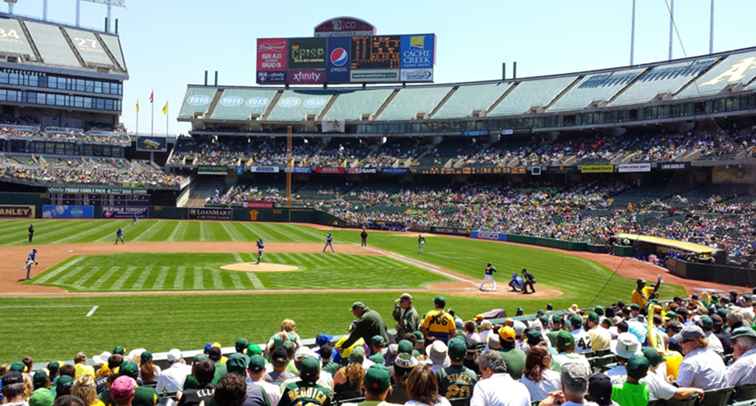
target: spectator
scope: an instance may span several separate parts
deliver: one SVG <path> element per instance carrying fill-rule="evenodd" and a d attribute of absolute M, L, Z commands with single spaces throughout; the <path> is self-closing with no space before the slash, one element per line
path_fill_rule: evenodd
<path fill-rule="evenodd" d="M 541 402 L 541 405 L 555 405 L 560 404 L 563 406 L 571 406 L 585 404 L 585 396 L 588 390 L 588 384 L 590 376 L 590 369 L 585 367 L 582 363 L 569 363 L 562 366 L 560 379 L 562 388 L 562 392 L 557 392 L 551 395 Z"/>
<path fill-rule="evenodd" d="M 364 386 L 365 401 L 357 403 L 358 406 L 393 406 L 396 404 L 385 402 L 391 390 L 390 379 L 390 372 L 383 365 L 374 365 L 367 369 L 365 376 L 365 388 Z"/>
<path fill-rule="evenodd" d="M 17 406 L 28 406 L 28 404 L 24 398 L 24 382 L 22 373 L 15 371 L 10 371 L 5 374 L 2 379 L 2 391 L 4 399 L 4 405 Z"/>
<path fill-rule="evenodd" d="M 721 357 L 708 348 L 708 342 L 703 331 L 700 327 L 693 325 L 689 325 L 684 327 L 680 334 L 676 335 L 674 338 L 682 347 L 684 358 L 680 367 L 677 382 L 678 387 L 694 387 L 703 389 L 705 391 L 725 388 L 727 386 L 726 369 Z"/>
<path fill-rule="evenodd" d="M 364 351 L 358 347 L 351 352 L 348 363 L 345 367 L 340 368 L 333 377 L 334 391 L 334 399 L 338 401 L 357 398 L 362 396 L 362 392 L 365 373 L 363 366 L 364 358 Z"/>
<path fill-rule="evenodd" d="M 136 382 L 133 378 L 125 375 L 121 375 L 113 382 L 110 388 L 110 394 L 114 406 L 131 406 L 135 396 Z"/>
<path fill-rule="evenodd" d="M 186 364 L 179 349 L 171 349 L 167 354 L 166 358 L 171 365 L 158 375 L 156 389 L 158 393 L 174 393 L 183 390 L 184 385 L 187 375 L 191 374 L 192 368 Z"/>
<path fill-rule="evenodd" d="M 590 376 L 588 386 L 588 392 L 586 399 L 594 403 L 598 406 L 619 406 L 616 402 L 612 401 L 612 386 L 610 378 L 607 375 L 600 373 Z"/>
<path fill-rule="evenodd" d="M 53 393 L 49 389 L 45 388 L 41 388 L 34 391 L 31 396 L 28 402 L 29 406 L 53 406 L 55 401 L 55 397 Z"/>
<path fill-rule="evenodd" d="M 448 353 L 450 361 L 450 366 L 443 369 L 439 375 L 439 380 L 440 394 L 447 399 L 467 399 L 471 398 L 474 387 L 478 380 L 478 377 L 476 373 L 463 365 L 467 349 L 465 341 L 462 338 L 456 337 L 449 341 L 448 349 Z"/>
<path fill-rule="evenodd" d="M 407 293 L 403 293 L 395 303 L 392 315 L 396 323 L 396 336 L 401 337 L 418 330 L 419 326 L 419 316 L 417 311 L 413 305 L 413 299 L 411 295 Z"/>
<path fill-rule="evenodd" d="M 69 395 L 64 395 L 57 398 L 53 404 L 55 406 L 86 406 L 83 400 L 75 396 Z"/>
<path fill-rule="evenodd" d="M 329 406 L 333 398 L 333 393 L 329 388 L 316 384 L 319 378 L 320 368 L 320 363 L 317 358 L 311 357 L 305 357 L 302 362 L 300 370 L 300 380 L 286 384 L 280 401 L 278 406 L 289 406 L 303 404 L 316 404 L 322 406 Z"/>
<path fill-rule="evenodd" d="M 649 362 L 649 369 L 648 374 L 639 381 L 645 383 L 649 391 L 649 400 L 687 399 L 697 395 L 703 395 L 703 390 L 699 388 L 678 388 L 668 382 L 666 373 L 659 374 L 657 369 L 664 364 L 664 360 L 661 355 L 657 352 L 655 348 L 649 347 L 644 347 L 642 351 L 643 354 Z"/>
<path fill-rule="evenodd" d="M 379 313 L 369 308 L 362 302 L 355 302 L 352 306 L 352 314 L 358 319 L 353 322 L 349 337 L 342 343 L 341 348 L 348 348 L 361 337 L 368 344 L 373 336 L 380 335 L 388 342 L 388 336 L 385 323 Z"/>
<path fill-rule="evenodd" d="M 147 385 L 151 385 L 156 384 L 161 374 L 161 368 L 153 363 L 153 358 L 152 353 L 147 351 L 143 351 L 139 356 L 140 360 L 140 371 L 139 375 L 143 384 Z"/>
<path fill-rule="evenodd" d="M 437 377 L 430 369 L 424 366 L 416 366 L 409 374 L 405 383 L 407 396 L 409 400 L 405 402 L 405 406 L 450 406 L 449 401 L 439 394 L 439 389 Z"/>
<path fill-rule="evenodd" d="M 92 375 L 83 375 L 77 378 L 71 390 L 71 394 L 83 400 L 86 406 L 104 406 L 103 402 L 97 398 L 97 387 Z"/>
<path fill-rule="evenodd" d="M 476 384 L 474 388 L 472 397 L 470 401 L 470 406 L 529 406 L 531 401 L 529 392 L 524 385 L 514 380 L 508 373 L 507 366 L 501 354 L 497 351 L 490 350 L 481 354 L 478 359 L 480 374 L 480 379 Z"/>
<path fill-rule="evenodd" d="M 621 406 L 647 406 L 649 401 L 649 390 L 646 384 L 640 381 L 648 374 L 649 362 L 643 355 L 636 355 L 626 361 L 626 368 L 627 372 L 626 381 L 621 385 L 614 385 L 612 389 L 612 400 L 616 402 Z"/>
<path fill-rule="evenodd" d="M 516 348 L 516 333 L 513 327 L 507 326 L 503 326 L 498 331 L 502 357 L 506 363 L 508 372 L 513 379 L 518 380 L 522 377 L 525 366 L 526 356 L 524 352 L 518 348 Z"/>
<path fill-rule="evenodd" d="M 442 340 L 434 340 L 432 344 L 426 347 L 426 354 L 431 364 L 431 371 L 434 373 L 439 373 L 443 371 L 443 369 L 450 366 L 450 360 L 448 354 L 448 347 Z"/>
<path fill-rule="evenodd" d="M 741 327 L 732 331 L 733 349 L 733 356 L 735 361 L 727 370 L 727 385 L 731 387 L 756 384 L 756 331 L 748 327 Z"/>
<path fill-rule="evenodd" d="M 615 347 L 613 351 L 617 365 L 606 372 L 612 381 L 612 385 L 621 385 L 625 382 L 627 375 L 627 371 L 625 365 L 627 361 L 635 356 L 640 354 L 641 346 L 636 336 L 631 333 L 624 332 L 618 335 Z"/>
<path fill-rule="evenodd" d="M 556 357 L 553 360 L 554 365 L 552 367 L 555 371 L 560 371 L 562 366 L 571 363 L 579 363 L 585 366 L 590 371 L 590 366 L 586 358 L 581 354 L 575 353 L 575 343 L 573 335 L 569 331 L 560 330 L 556 336 L 556 349 L 558 353 Z"/>
<path fill-rule="evenodd" d="M 273 370 L 266 374 L 265 381 L 275 385 L 281 385 L 286 381 L 295 378 L 296 376 L 285 369 L 288 367 L 290 360 L 287 352 L 284 348 L 280 347 L 273 351 L 271 362 L 272 361 Z"/>
<path fill-rule="evenodd" d="M 525 362 L 525 369 L 522 377 L 519 381 L 528 389 L 532 401 L 539 401 L 545 399 L 550 392 L 558 391 L 561 387 L 560 378 L 559 374 L 551 369 L 551 356 L 545 346 L 531 346 L 528 352 Z"/>
<path fill-rule="evenodd" d="M 56 398 L 67 395 L 71 394 L 72 387 L 74 383 L 74 379 L 69 375 L 65 374 L 61 374 L 61 375 L 57 380 L 56 384 L 55 389 Z M 64 368 L 61 368 L 62 373 L 64 370 Z"/>
<path fill-rule="evenodd" d="M 268 406 L 277 405 L 281 397 L 280 387 L 264 381 L 266 363 L 264 358 L 260 355 L 252 355 L 249 360 L 247 372 L 248 376 L 247 385 L 247 392 L 244 406 Z"/>
<path fill-rule="evenodd" d="M 247 391 L 247 387 L 244 376 L 234 373 L 228 373 L 222 378 L 216 386 L 213 396 L 214 403 L 220 406 L 242 406 L 245 401 Z"/>
<path fill-rule="evenodd" d="M 420 328 L 425 337 L 429 340 L 433 340 L 437 339 L 447 343 L 449 339 L 455 336 L 456 332 L 456 326 L 454 318 L 445 310 L 446 302 L 445 298 L 441 296 L 436 296 L 433 301 L 434 305 L 434 309 L 428 312 L 421 324 Z"/>
<path fill-rule="evenodd" d="M 41 389 L 49 389 L 51 385 L 50 379 L 47 374 L 44 370 L 39 370 L 34 373 L 32 381 L 34 391 Z"/>

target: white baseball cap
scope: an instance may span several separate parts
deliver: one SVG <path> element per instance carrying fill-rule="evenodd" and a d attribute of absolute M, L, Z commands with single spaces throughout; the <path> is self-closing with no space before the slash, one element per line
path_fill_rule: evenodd
<path fill-rule="evenodd" d="M 175 348 L 170 350 L 169 350 L 166 356 L 166 357 L 169 362 L 174 362 L 178 361 L 182 359 L 182 355 L 180 350 Z"/>
<path fill-rule="evenodd" d="M 628 332 L 619 334 L 617 341 L 612 343 L 612 352 L 619 357 L 626 359 L 629 359 L 636 355 L 640 354 L 641 345 L 636 336 Z"/>

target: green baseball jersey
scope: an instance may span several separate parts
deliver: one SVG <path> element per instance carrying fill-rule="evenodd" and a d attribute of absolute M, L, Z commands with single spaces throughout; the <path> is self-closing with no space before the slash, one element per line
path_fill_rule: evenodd
<path fill-rule="evenodd" d="M 458 366 L 454 365 L 444 369 L 439 375 L 440 394 L 448 399 L 459 398 L 471 398 L 473 389 L 478 380 L 477 374 L 470 369 L 463 366 Z"/>
<path fill-rule="evenodd" d="M 331 390 L 316 383 L 297 381 L 286 385 L 278 406 L 304 406 L 309 405 L 330 406 L 333 395 Z"/>

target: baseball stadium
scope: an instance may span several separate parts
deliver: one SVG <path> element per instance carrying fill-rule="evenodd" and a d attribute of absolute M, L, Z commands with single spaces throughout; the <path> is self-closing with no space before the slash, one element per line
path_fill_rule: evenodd
<path fill-rule="evenodd" d="M 582 404 L 593 405 L 756 405 L 756 46 L 673 58 L 674 1 L 667 0 L 670 22 L 670 58 L 646 63 L 629 65 L 520 77 L 515 63 L 503 63 L 501 77 L 436 84 L 437 54 L 447 37 L 434 34 L 385 34 L 365 19 L 339 16 L 316 25 L 312 35 L 289 27 L 272 31 L 281 36 L 256 38 L 256 83 L 219 84 L 219 73 L 205 70 L 203 82 L 173 83 L 184 89 L 174 121 L 169 122 L 169 102 L 158 102 L 152 89 L 135 105 L 136 126 L 125 124 L 127 82 L 151 73 L 127 69 L 126 53 L 138 54 L 110 15 L 124 0 L 84 0 L 108 6 L 104 29 L 85 28 L 77 23 L 50 21 L 45 0 L 44 17 L 15 14 L 12 0 L 0 20 L 0 404 L 102 406 L 209 404 L 236 406 L 343 405 L 477 406 Z M 140 110 L 150 110 L 151 131 L 139 131 Z M 155 134 L 155 106 L 167 133 Z"/>

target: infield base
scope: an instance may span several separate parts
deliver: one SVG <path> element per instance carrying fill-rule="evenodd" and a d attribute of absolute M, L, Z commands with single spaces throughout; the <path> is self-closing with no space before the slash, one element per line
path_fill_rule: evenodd
<path fill-rule="evenodd" d="M 221 269 L 225 270 L 243 272 L 290 272 L 299 270 L 298 266 L 261 262 L 259 265 L 254 262 L 245 262 L 241 263 L 235 263 L 222 266 Z"/>

